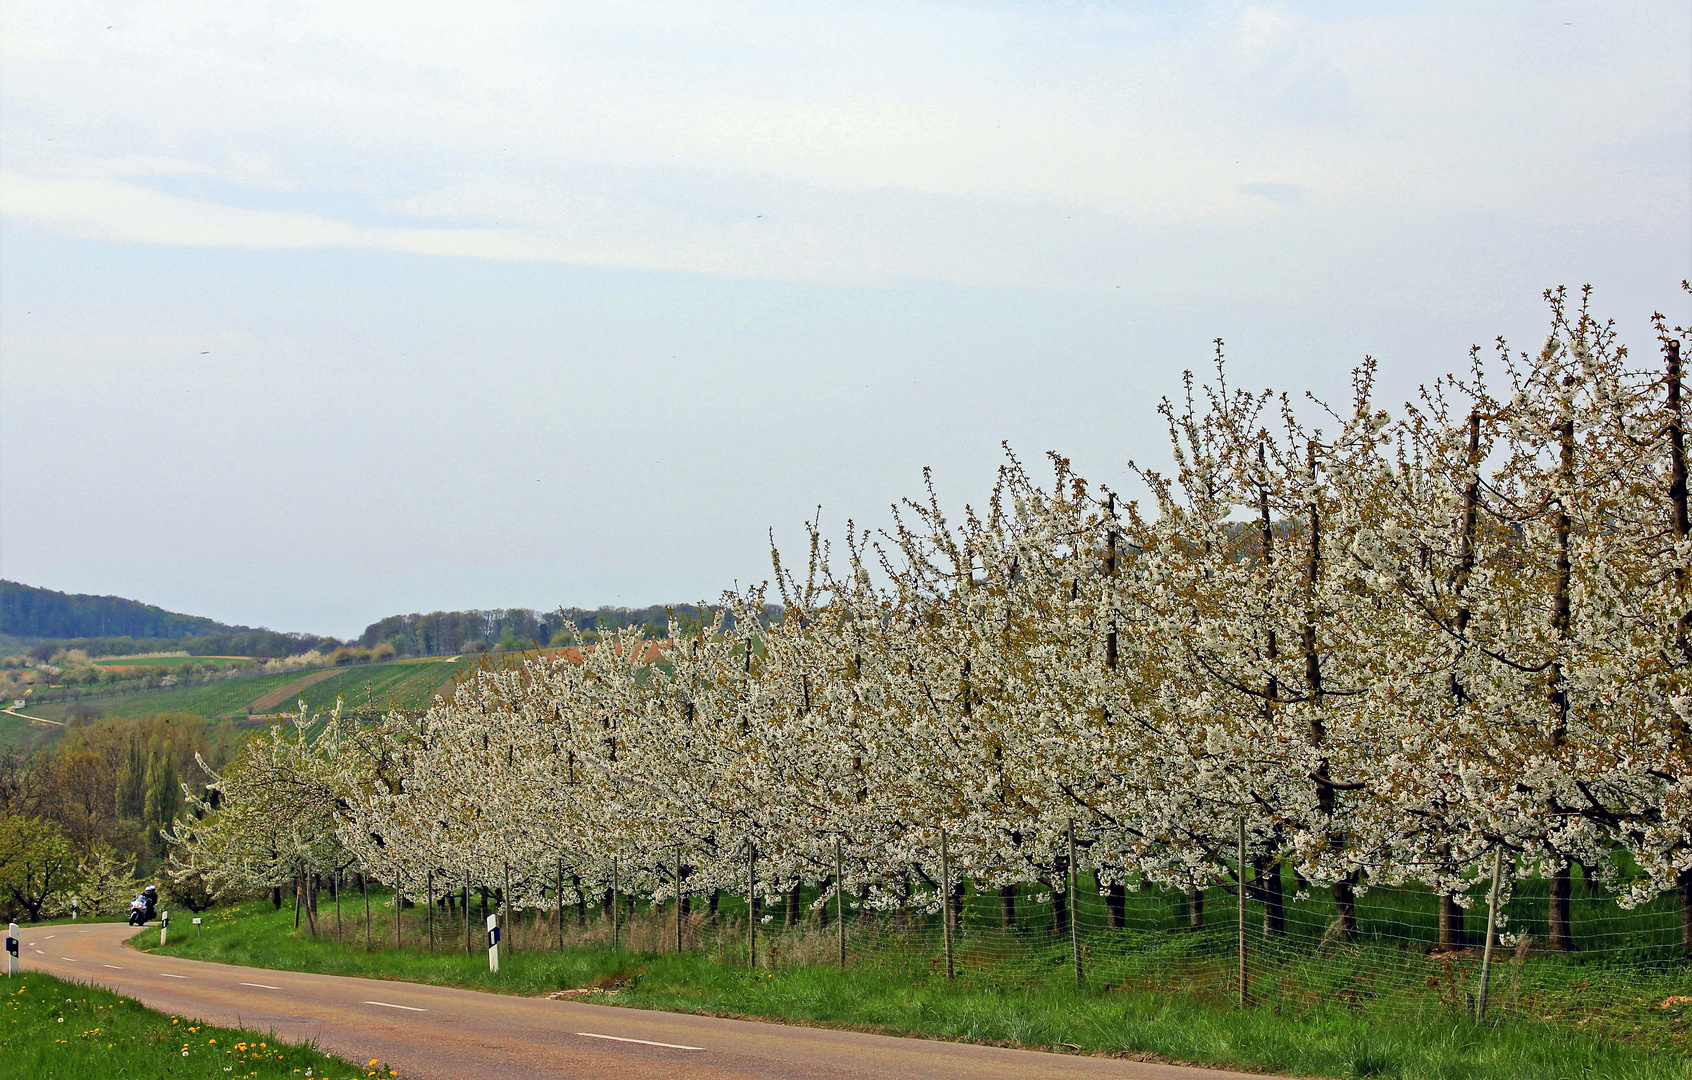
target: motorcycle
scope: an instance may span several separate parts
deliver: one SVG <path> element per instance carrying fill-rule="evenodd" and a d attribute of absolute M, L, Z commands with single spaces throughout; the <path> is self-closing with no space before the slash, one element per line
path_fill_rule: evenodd
<path fill-rule="evenodd" d="M 131 902 L 128 919 L 128 926 L 144 926 L 148 916 L 148 905 L 143 897 L 138 896 Z"/>

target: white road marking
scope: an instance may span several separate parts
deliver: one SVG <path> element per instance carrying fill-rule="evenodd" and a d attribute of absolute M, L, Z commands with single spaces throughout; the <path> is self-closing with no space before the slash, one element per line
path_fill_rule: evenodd
<path fill-rule="evenodd" d="M 123 968 L 113 965 L 105 964 L 101 966 L 111 969 L 116 970 L 123 970 Z"/>
<path fill-rule="evenodd" d="M 33 951 L 41 955 L 45 955 L 44 951 L 39 949 L 34 949 Z"/>
<path fill-rule="evenodd" d="M 377 1001 L 365 1001 L 364 1003 L 368 1004 L 411 1011 L 429 1011 L 425 1009 Z"/>
<path fill-rule="evenodd" d="M 155 973 L 162 977 L 166 977 L 180 979 L 186 979 L 190 977 L 175 975 L 167 973 Z"/>
<path fill-rule="evenodd" d="M 64 957 L 59 958 L 64 961 L 71 962 L 77 962 L 75 958 Z"/>
<path fill-rule="evenodd" d="M 52 940 L 57 935 L 47 935 L 41 940 Z"/>
<path fill-rule="evenodd" d="M 609 1040 L 683 1050 L 700 1051 L 706 1049 L 701 1047 L 672 1044 L 647 1040 L 621 1037 L 596 1033 L 576 1032 L 578 1036 Z"/>
<path fill-rule="evenodd" d="M 265 984 L 261 984 L 246 982 L 242 982 L 238 985 L 276 990 L 281 989 L 278 987 Z"/>

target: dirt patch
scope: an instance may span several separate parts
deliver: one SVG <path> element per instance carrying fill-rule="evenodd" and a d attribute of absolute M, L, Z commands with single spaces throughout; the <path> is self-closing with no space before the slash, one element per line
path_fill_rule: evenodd
<path fill-rule="evenodd" d="M 247 708 L 249 714 L 264 713 L 290 702 L 302 691 L 338 673 L 340 669 L 327 668 L 312 672 L 299 679 L 289 683 L 251 702 Z"/>

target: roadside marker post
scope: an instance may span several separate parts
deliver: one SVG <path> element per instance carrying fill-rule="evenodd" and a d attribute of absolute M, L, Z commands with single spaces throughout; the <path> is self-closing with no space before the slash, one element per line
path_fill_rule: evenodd
<path fill-rule="evenodd" d="M 192 918 L 192 925 L 195 927 L 197 940 L 201 935 L 202 918 L 197 916 Z"/>
<path fill-rule="evenodd" d="M 19 970 L 19 929 L 16 923 L 8 923 L 6 942 L 8 977 L 17 974 Z"/>
<path fill-rule="evenodd" d="M 170 914 L 168 910 L 161 913 L 160 932 L 160 946 L 166 945 Z"/>
<path fill-rule="evenodd" d="M 486 921 L 488 956 L 490 972 L 495 973 L 499 972 L 499 945 L 501 934 L 499 923 L 499 917 L 497 912 L 488 914 Z"/>

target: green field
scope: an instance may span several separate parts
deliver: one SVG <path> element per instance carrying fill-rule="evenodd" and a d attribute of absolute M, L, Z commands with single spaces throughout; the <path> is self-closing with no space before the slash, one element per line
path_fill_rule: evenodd
<path fill-rule="evenodd" d="M 109 717 L 133 718 L 161 712 L 183 712 L 210 718 L 233 714 L 244 714 L 246 706 L 252 701 L 300 679 L 309 672 L 294 671 L 285 673 L 223 680 L 185 687 L 135 692 L 109 697 L 89 697 L 82 702 Z M 59 702 L 28 708 L 27 713 L 51 719 L 63 719 L 76 702 Z"/>
<path fill-rule="evenodd" d="M 244 717 L 253 703 L 318 672 L 322 669 L 223 680 L 184 687 L 133 692 L 104 697 L 90 696 L 74 701 L 32 705 L 23 710 L 27 715 L 63 722 L 77 705 L 90 707 L 111 718 L 132 719 L 163 712 L 187 713 L 211 720 L 229 716 Z M 338 697 L 346 710 L 422 709 L 436 693 L 465 665 L 457 661 L 430 659 L 352 666 L 335 672 L 301 692 L 309 712 L 324 713 L 333 709 Z M 53 741 L 63 730 L 32 725 L 19 718 L 0 714 L 0 740 L 28 749 Z M 267 711 L 273 713 L 296 710 L 300 698 L 292 697 Z"/>
<path fill-rule="evenodd" d="M 64 730 L 56 726 L 31 724 L 13 715 L 0 714 L 0 744 L 9 744 L 26 753 L 55 740 Z"/>
<path fill-rule="evenodd" d="M 416 709 L 425 707 L 436 692 L 464 665 L 453 660 L 422 660 L 351 666 L 302 692 L 308 712 L 323 713 L 334 708 L 337 698 L 342 699 L 343 709 L 352 710 L 399 708 Z M 290 702 L 286 707 L 291 711 L 296 705 Z"/>
<path fill-rule="evenodd" d="M 212 1080 L 294 1080 L 307 1074 L 325 1080 L 398 1076 L 387 1067 L 363 1067 L 304 1045 L 280 1041 L 276 1034 L 199 1024 L 148 1009 L 123 996 L 103 988 L 67 981 L 39 972 L 25 972 L 0 984 L 6 1009 L 0 1010 L 0 1073 L 37 1080 L 85 1080 L 97 1077 L 202 1077 Z"/>

